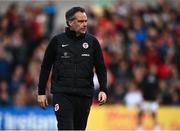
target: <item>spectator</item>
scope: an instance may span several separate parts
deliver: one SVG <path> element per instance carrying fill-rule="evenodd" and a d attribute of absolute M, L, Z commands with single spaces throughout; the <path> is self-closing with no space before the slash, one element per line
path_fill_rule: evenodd
<path fill-rule="evenodd" d="M 138 107 L 141 102 L 142 102 L 143 98 L 142 99 L 142 94 L 138 88 L 136 83 L 132 81 L 128 84 L 128 90 L 125 96 L 124 100 L 127 107 Z"/>
<path fill-rule="evenodd" d="M 8 93 L 8 86 L 6 81 L 0 81 L 0 106 L 7 106 L 11 104 L 10 97 Z"/>

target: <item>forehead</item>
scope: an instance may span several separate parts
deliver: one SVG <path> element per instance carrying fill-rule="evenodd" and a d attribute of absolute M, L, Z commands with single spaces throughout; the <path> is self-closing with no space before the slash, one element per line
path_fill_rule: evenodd
<path fill-rule="evenodd" d="M 87 20 L 87 16 L 85 12 L 77 12 L 77 14 L 76 12 L 74 16 L 76 17 L 76 19 L 80 19 Z"/>

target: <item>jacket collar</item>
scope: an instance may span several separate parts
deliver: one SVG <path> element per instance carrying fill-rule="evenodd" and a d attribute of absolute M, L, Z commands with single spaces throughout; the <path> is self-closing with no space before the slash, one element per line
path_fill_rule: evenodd
<path fill-rule="evenodd" d="M 76 32 L 72 30 L 71 31 L 69 27 L 66 27 L 65 30 L 65 34 L 66 32 L 67 36 L 73 39 L 81 39 L 85 37 L 86 33 L 82 33 L 78 36 L 76 36 Z"/>

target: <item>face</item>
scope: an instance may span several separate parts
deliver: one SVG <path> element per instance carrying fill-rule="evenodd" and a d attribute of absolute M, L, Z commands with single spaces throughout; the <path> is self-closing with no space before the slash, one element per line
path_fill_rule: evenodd
<path fill-rule="evenodd" d="M 87 17 L 85 12 L 78 12 L 76 13 L 75 14 L 75 19 L 69 22 L 70 28 L 76 32 L 77 34 L 84 33 L 87 31 Z"/>

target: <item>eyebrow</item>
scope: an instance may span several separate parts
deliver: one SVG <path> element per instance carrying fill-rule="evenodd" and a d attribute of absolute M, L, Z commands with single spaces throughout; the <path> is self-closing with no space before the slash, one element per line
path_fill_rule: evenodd
<path fill-rule="evenodd" d="M 76 20 L 79 22 L 87 22 L 87 20 Z"/>

